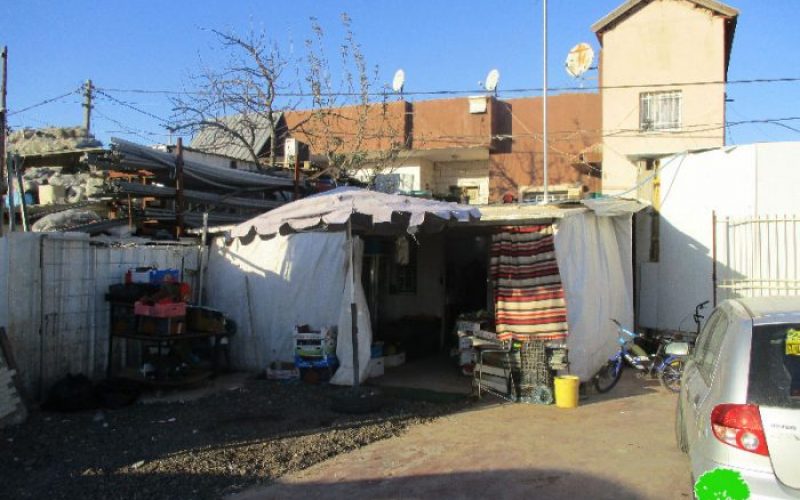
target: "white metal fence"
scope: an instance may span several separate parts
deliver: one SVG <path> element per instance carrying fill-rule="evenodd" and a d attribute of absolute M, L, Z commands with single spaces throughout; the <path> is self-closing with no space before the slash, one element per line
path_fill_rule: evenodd
<path fill-rule="evenodd" d="M 108 353 L 109 307 L 105 299 L 109 285 L 122 282 L 126 270 L 131 267 L 150 266 L 179 269 L 184 280 L 194 287 L 199 267 L 199 250 L 198 246 L 168 245 L 99 246 L 91 243 L 86 235 L 49 233 L 12 233 L 0 239 L 0 326 L 6 326 L 20 369 L 20 377 L 29 394 L 40 398 L 52 383 L 68 373 L 82 373 L 92 378 L 104 376 Z"/>
<path fill-rule="evenodd" d="M 776 295 L 800 295 L 800 215 L 765 215 L 754 217 L 731 217 L 717 218 L 715 227 L 714 250 L 716 254 L 715 267 L 717 301 L 731 298 Z"/>

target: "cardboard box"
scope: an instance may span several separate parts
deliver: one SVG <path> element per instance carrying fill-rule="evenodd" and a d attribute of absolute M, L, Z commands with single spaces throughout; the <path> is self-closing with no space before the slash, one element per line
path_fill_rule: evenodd
<path fill-rule="evenodd" d="M 472 349 L 468 349 L 459 353 L 459 366 L 474 364 L 475 360 L 475 351 Z"/>
<path fill-rule="evenodd" d="M 396 354 L 383 357 L 384 361 L 385 367 L 395 367 L 403 365 L 405 362 L 405 352 L 401 352 Z"/>
<path fill-rule="evenodd" d="M 66 192 L 64 186 L 46 185 L 40 185 L 38 189 L 39 205 L 50 205 L 64 203 Z"/>
<path fill-rule="evenodd" d="M 378 358 L 371 358 L 369 363 L 368 372 L 368 377 L 373 378 L 383 376 L 385 372 L 385 360 L 383 356 Z"/>
<path fill-rule="evenodd" d="M 147 335 L 179 335 L 185 332 L 185 321 L 183 317 L 158 318 L 151 316 L 140 316 L 138 320 L 138 326 L 137 333 Z"/>
<path fill-rule="evenodd" d="M 462 320 L 456 322 L 456 327 L 458 331 L 463 332 L 469 334 L 473 334 L 481 329 L 481 323 L 472 321 L 460 321 Z"/>

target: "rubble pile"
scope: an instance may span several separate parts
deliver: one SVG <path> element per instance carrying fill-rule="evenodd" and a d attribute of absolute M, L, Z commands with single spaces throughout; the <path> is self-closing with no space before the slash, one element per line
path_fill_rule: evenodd
<path fill-rule="evenodd" d="M 62 151 L 70 151 L 78 149 L 97 148 L 102 147 L 102 143 L 96 139 L 91 134 L 87 134 L 85 129 L 81 127 L 48 127 L 50 128 L 34 129 L 27 128 L 10 133 L 7 140 L 9 152 L 20 155 L 30 155 L 52 153 Z"/>

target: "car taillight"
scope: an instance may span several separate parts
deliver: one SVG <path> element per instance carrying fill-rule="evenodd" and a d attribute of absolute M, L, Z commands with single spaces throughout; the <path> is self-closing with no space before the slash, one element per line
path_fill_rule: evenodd
<path fill-rule="evenodd" d="M 742 450 L 765 456 L 769 456 L 766 440 L 758 406 L 749 404 L 722 404 L 714 407 L 711 414 L 711 424 L 713 432 L 717 439 L 726 444 Z"/>

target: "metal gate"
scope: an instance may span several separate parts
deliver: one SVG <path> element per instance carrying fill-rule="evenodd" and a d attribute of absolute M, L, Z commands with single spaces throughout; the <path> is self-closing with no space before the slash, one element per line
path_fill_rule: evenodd
<path fill-rule="evenodd" d="M 715 213 L 713 242 L 714 264 L 715 303 L 730 298 L 767 296 L 768 295 L 800 295 L 800 234 L 797 230 L 800 226 L 800 215 L 764 215 L 753 217 L 730 217 L 718 218 Z"/>

